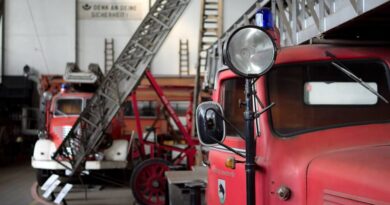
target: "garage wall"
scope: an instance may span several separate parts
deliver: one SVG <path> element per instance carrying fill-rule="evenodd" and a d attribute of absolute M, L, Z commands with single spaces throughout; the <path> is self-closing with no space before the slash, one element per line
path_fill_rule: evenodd
<path fill-rule="evenodd" d="M 140 23 L 142 19 L 122 20 L 97 20 L 82 18 L 76 21 L 76 0 L 6 0 L 4 60 L 5 75 L 22 75 L 23 66 L 27 64 L 38 70 L 41 74 L 63 74 L 66 62 L 75 62 L 77 58 L 81 69 L 86 70 L 89 63 L 97 63 L 104 69 L 104 38 L 114 38 L 115 50 L 115 57 L 117 57 Z M 192 0 L 152 62 L 152 72 L 157 75 L 178 75 L 179 47 L 179 39 L 188 39 L 190 48 L 190 65 L 192 75 L 196 66 L 199 32 L 200 16 L 200 0 Z M 224 6 L 225 30 L 245 11 L 253 4 L 256 0 L 224 0 Z M 142 15 L 146 15 L 149 5 L 149 0 L 125 0 L 135 2 L 141 2 Z M 115 2 L 119 0 L 88 0 L 92 2 L 104 2 L 111 1 Z M 77 56 L 75 54 L 77 44 Z M 87 0 L 77 0 L 82 2 Z"/>
<path fill-rule="evenodd" d="M 7 0 L 5 3 L 4 58 L 4 69 L 5 75 L 22 75 L 23 71 L 23 67 L 27 64 L 45 74 L 52 74 L 63 73 L 66 62 L 75 60 L 75 2 L 67 0 Z"/>
<path fill-rule="evenodd" d="M 179 71 L 179 39 L 189 39 L 190 55 L 190 74 L 195 74 L 195 70 L 197 62 L 198 54 L 199 31 L 200 21 L 200 0 L 192 0 L 190 4 L 185 11 L 173 29 L 165 42 L 160 49 L 159 53 L 155 57 L 154 61 L 152 63 L 152 73 L 160 75 L 178 75 Z M 224 0 L 224 29 L 227 30 L 252 4 L 256 2 L 256 0 Z"/>
<path fill-rule="evenodd" d="M 78 17 L 78 57 L 80 68 L 87 71 L 87 66 L 91 63 L 98 63 L 103 71 L 104 69 L 104 42 L 106 38 L 114 40 L 114 48 L 115 58 L 119 56 L 120 53 L 144 18 L 148 12 L 149 6 L 148 0 L 128 0 L 126 5 L 126 1 L 120 0 L 78 0 L 78 14 L 83 14 L 83 8 L 88 2 L 93 7 L 99 7 L 108 5 L 121 7 L 126 6 L 135 6 L 135 12 L 139 13 L 140 15 L 128 18 L 102 17 L 95 17 L 87 18 L 80 15 Z M 104 8 L 100 10 L 100 14 L 104 14 Z M 99 8 L 94 9 L 98 15 L 99 13 Z M 117 13 L 111 9 L 109 13 Z"/>

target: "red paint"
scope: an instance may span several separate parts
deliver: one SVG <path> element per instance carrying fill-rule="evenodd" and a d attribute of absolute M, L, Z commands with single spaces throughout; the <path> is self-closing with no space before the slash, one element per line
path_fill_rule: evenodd
<path fill-rule="evenodd" d="M 168 112 L 170 116 L 174 121 L 176 125 L 177 125 L 179 129 L 181 134 L 182 134 L 188 145 L 193 146 L 195 145 L 195 141 L 192 138 L 188 133 L 189 133 L 183 125 L 176 114 L 168 100 L 164 94 L 162 89 L 158 86 L 157 82 L 153 76 L 152 75 L 150 71 L 146 71 L 145 73 L 148 80 L 160 99 L 164 106 Z"/>
<path fill-rule="evenodd" d="M 186 154 L 187 158 L 187 168 L 190 169 L 195 163 L 195 155 L 196 153 L 195 146 L 198 142 L 193 139 L 190 134 L 190 130 L 187 130 L 183 125 L 176 114 L 161 88 L 158 84 L 156 80 L 153 76 L 150 71 L 146 71 L 145 74 L 152 87 L 161 101 L 163 105 L 166 109 L 178 128 L 183 138 L 188 146 L 184 153 Z M 167 146 L 165 147 L 169 148 L 166 150 L 173 150 Z M 179 157 L 179 161 L 180 161 L 184 158 L 180 159 Z"/>
<path fill-rule="evenodd" d="M 282 138 L 273 133 L 268 112 L 260 116 L 261 135 L 256 137 L 256 162 L 258 166 L 256 173 L 256 205 L 290 204 L 289 205 L 305 204 L 309 205 L 318 204 L 390 204 L 390 123 L 382 123 L 324 129 L 297 135 L 287 138 Z M 208 170 L 208 183 L 206 199 L 208 204 L 219 205 L 220 201 L 218 194 L 218 178 L 226 181 L 226 196 L 225 205 L 245 204 L 246 195 L 245 186 L 245 174 L 244 163 L 237 164 L 235 169 L 225 168 L 225 160 L 234 154 L 221 149 L 211 148 L 209 155 L 210 166 Z M 329 45 L 307 45 L 282 48 L 277 57 L 276 65 L 329 60 L 325 55 L 323 51 L 328 50 L 341 59 L 380 59 L 390 67 L 390 50 L 383 48 L 338 47 Z M 219 102 L 222 81 L 236 76 L 229 70 L 225 70 L 218 73 L 216 88 L 213 93 L 213 101 Z M 262 102 L 268 102 L 266 79 L 265 75 L 256 82 L 257 93 Z M 291 198 L 285 202 L 279 199 L 275 191 L 282 185 L 289 187 L 292 192 Z M 244 149 L 245 143 L 241 138 L 228 136 L 224 143 L 239 149 Z M 237 160 L 242 160 L 236 155 Z"/>
<path fill-rule="evenodd" d="M 141 121 L 138 109 L 137 97 L 136 96 L 136 91 L 134 91 L 131 95 L 132 99 L 132 103 L 134 115 L 135 117 L 136 127 L 139 143 L 140 141 L 141 145 L 139 148 L 141 156 L 143 159 L 145 156 L 145 149 L 143 145 L 143 132 L 141 126 Z M 151 156 L 153 156 L 152 154 Z"/>

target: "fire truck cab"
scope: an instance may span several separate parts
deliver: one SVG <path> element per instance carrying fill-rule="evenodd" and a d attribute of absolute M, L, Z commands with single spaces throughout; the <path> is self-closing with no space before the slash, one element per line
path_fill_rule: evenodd
<path fill-rule="evenodd" d="M 52 97 L 46 97 L 45 122 L 45 136 L 40 136 L 40 139 L 36 142 L 32 159 L 32 167 L 37 169 L 37 179 L 39 184 L 42 185 L 49 176 L 54 173 L 64 175 L 67 168 L 51 158 L 53 154 L 71 129 L 73 125 L 84 108 L 88 100 L 92 97 L 92 93 L 88 92 L 68 92 L 64 91 L 56 94 Z M 115 170 L 127 168 L 127 159 L 129 148 L 129 141 L 122 134 L 121 120 L 117 119 L 119 117 L 113 119 L 111 124 L 106 133 L 105 141 L 94 156 L 89 156 L 84 168 L 89 171 Z M 65 165 L 70 166 L 66 159 L 60 162 Z M 50 94 L 46 94 L 45 96 L 50 96 Z"/>
<path fill-rule="evenodd" d="M 254 117 L 253 123 L 254 157 L 254 190 L 248 190 L 246 175 L 245 157 L 248 153 L 246 141 L 245 115 L 246 99 L 246 79 L 232 71 L 233 67 L 225 67 L 217 72 L 212 98 L 214 102 L 206 102 L 198 107 L 197 114 L 198 130 L 201 142 L 209 146 L 208 159 L 204 161 L 208 168 L 208 183 L 206 191 L 207 204 L 221 204 L 228 205 L 243 204 L 248 191 L 253 191 L 257 205 L 290 204 L 390 204 L 390 198 L 390 103 L 390 49 L 381 45 L 373 46 L 322 44 L 313 44 L 279 48 L 273 65 L 268 72 L 252 81 L 254 91 L 252 100 Z M 241 56 L 245 61 L 245 52 L 241 49 Z M 262 113 L 266 107 L 270 108 Z"/>

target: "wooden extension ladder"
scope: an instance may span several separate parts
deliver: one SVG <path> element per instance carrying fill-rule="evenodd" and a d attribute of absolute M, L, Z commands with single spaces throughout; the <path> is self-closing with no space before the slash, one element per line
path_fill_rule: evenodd
<path fill-rule="evenodd" d="M 180 38 L 179 45 L 179 76 L 182 77 L 183 75 L 187 75 L 187 77 L 190 73 L 190 69 L 189 55 L 189 46 L 188 39 L 184 40 L 181 40 Z"/>

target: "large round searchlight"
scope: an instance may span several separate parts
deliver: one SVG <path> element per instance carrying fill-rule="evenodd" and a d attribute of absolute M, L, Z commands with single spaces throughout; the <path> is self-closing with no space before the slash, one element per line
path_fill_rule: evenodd
<path fill-rule="evenodd" d="M 276 47 L 274 42 L 269 34 L 265 31 L 259 27 L 250 25 L 252 26 L 245 26 L 238 29 L 232 33 L 223 49 L 224 58 L 225 62 L 230 68 L 234 72 L 239 75 L 243 77 L 258 77 L 264 74 L 271 68 L 274 63 L 276 56 Z"/>

